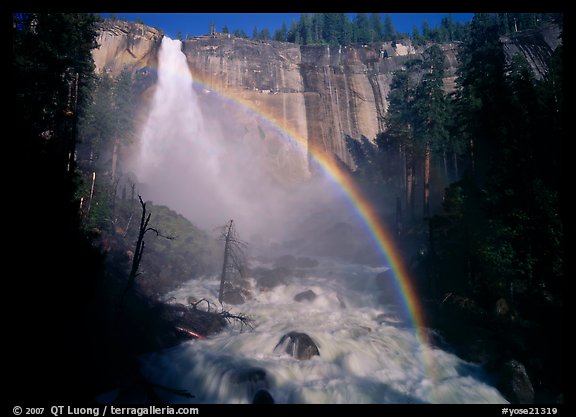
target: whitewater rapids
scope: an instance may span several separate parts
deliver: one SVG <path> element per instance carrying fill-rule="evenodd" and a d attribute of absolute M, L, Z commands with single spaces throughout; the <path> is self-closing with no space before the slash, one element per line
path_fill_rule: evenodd
<path fill-rule="evenodd" d="M 169 402 L 184 403 L 250 403 L 256 391 L 263 388 L 270 392 L 276 403 L 359 403 L 507 403 L 481 368 L 437 347 L 422 344 L 417 338 L 414 327 L 396 303 L 382 304 L 381 295 L 375 283 L 376 274 L 387 269 L 325 261 L 305 274 L 289 277 L 289 285 L 281 285 L 266 291 L 255 289 L 253 298 L 240 306 L 223 305 L 234 314 L 245 314 L 253 320 L 255 329 L 241 328 L 239 324 L 205 340 L 192 340 L 162 352 L 142 357 L 142 370 L 151 382 L 191 392 L 196 397 L 192 399 L 162 393 L 162 398 Z M 282 336 L 291 331 L 306 332 L 319 346 L 320 355 L 308 360 L 298 360 L 285 353 L 275 353 L 274 348 Z M 186 303 L 189 296 L 217 301 L 219 277 L 211 276 L 191 281 L 165 296 L 173 302 Z M 318 296 L 312 301 L 296 302 L 294 295 L 310 289 Z"/>

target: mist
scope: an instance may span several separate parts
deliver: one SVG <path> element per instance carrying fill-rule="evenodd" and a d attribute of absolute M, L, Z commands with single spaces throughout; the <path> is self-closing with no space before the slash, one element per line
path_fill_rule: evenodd
<path fill-rule="evenodd" d="M 179 41 L 164 37 L 159 54 L 158 82 L 147 118 L 143 126 L 137 150 L 131 153 L 130 167 L 138 179 L 140 191 L 145 199 L 168 206 L 186 217 L 197 226 L 209 231 L 234 219 L 239 234 L 246 241 L 257 241 L 262 244 L 306 240 L 305 234 L 319 234 L 322 228 L 338 222 L 345 222 L 359 228 L 359 224 L 337 184 L 323 175 L 311 175 L 307 167 L 307 154 L 279 134 L 264 144 L 262 136 L 244 134 L 242 126 L 233 120 L 224 107 L 215 105 L 214 100 L 207 91 L 195 87 Z M 286 180 L 291 176 L 290 167 L 299 170 L 300 179 L 296 182 Z M 275 160 L 266 150 L 273 145 L 277 150 Z M 314 218 L 315 228 L 310 228 L 310 218 Z"/>

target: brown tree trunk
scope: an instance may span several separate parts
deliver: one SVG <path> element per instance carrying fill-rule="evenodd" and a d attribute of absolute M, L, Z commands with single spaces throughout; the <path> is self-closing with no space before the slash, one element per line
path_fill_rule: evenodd
<path fill-rule="evenodd" d="M 430 187 L 430 162 L 431 154 L 430 143 L 431 142 L 427 141 L 425 147 L 424 172 L 424 195 L 423 214 L 424 218 L 429 217 L 429 209 Z"/>

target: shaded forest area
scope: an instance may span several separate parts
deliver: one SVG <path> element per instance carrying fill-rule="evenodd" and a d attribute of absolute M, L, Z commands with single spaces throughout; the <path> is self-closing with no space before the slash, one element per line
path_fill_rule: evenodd
<path fill-rule="evenodd" d="M 171 346 L 198 333 L 205 336 L 218 331 L 240 317 L 224 311 L 207 312 L 194 305 L 169 305 L 159 301 L 159 294 L 164 294 L 179 283 L 172 278 L 178 276 L 181 282 L 199 274 L 211 272 L 221 251 L 215 240 L 169 208 L 139 201 L 134 182 L 122 173 L 118 161 L 119 150 L 133 139 L 136 98 L 142 87 L 138 77 L 125 71 L 115 78 L 95 75 L 91 51 L 96 45 L 98 17 L 90 14 L 13 14 L 13 51 L 12 84 L 15 90 L 13 120 L 21 165 L 14 193 L 18 202 L 16 222 L 12 222 L 16 265 L 9 294 L 12 299 L 8 331 L 11 338 L 7 397 L 23 404 L 31 399 L 94 404 L 97 395 L 118 388 L 117 401 L 159 403 L 151 384 L 140 374 L 137 358 L 139 354 Z M 156 387 L 186 396 L 178 387 Z"/>
<path fill-rule="evenodd" d="M 563 231 L 561 196 L 563 141 L 563 46 L 558 47 L 550 57 L 547 76 L 538 80 L 522 56 L 507 62 L 498 36 L 506 32 L 500 15 L 478 14 L 463 34 L 456 94 L 446 95 L 442 87 L 443 55 L 439 47 L 431 45 L 421 60 L 412 61 L 394 75 L 385 130 L 376 138 L 347 141 L 357 168 L 352 174 L 376 203 L 385 206 L 384 197 L 397 196 L 395 217 L 389 219 L 427 308 L 429 321 L 462 356 L 494 370 L 513 360 L 523 363 L 536 391 L 532 402 L 562 401 Z M 209 271 L 217 251 L 209 237 L 168 208 L 150 205 L 156 227 L 168 235 L 178 229 L 182 235 L 175 241 L 149 238 L 148 245 L 164 255 L 141 265 L 149 272 L 142 280 L 142 294 L 134 297 L 125 320 L 117 320 L 117 300 L 128 278 L 140 217 L 139 204 L 130 179 L 122 177 L 117 166 L 119 148 L 131 142 L 139 76 L 125 72 L 116 77 L 96 76 L 90 50 L 95 47 L 97 17 L 87 14 L 14 14 L 12 85 L 15 91 L 12 120 L 17 129 L 18 182 L 14 191 L 17 215 L 10 234 L 15 251 L 14 277 L 10 277 L 13 320 L 8 320 L 12 351 L 9 378 L 9 399 L 83 400 L 92 403 L 96 394 L 110 388 L 110 381 L 139 378 L 134 355 L 178 340 L 165 328 L 171 314 L 148 301 L 169 285 L 167 276 L 189 276 Z M 191 260 L 184 255 L 191 245 L 198 256 Z M 225 325 L 216 319 L 207 333 Z"/>
<path fill-rule="evenodd" d="M 388 222 L 394 225 L 399 246 L 404 247 L 421 294 L 426 303 L 431 327 L 438 329 L 463 357 L 482 363 L 491 371 L 497 371 L 513 363 L 523 364 L 535 391 L 520 398 L 507 387 L 499 387 L 512 402 L 553 402 L 562 397 L 562 333 L 564 233 L 561 200 L 563 144 L 563 46 L 558 46 L 549 57 L 545 77 L 538 78 L 525 57 L 519 53 L 507 60 L 500 37 L 499 15 L 477 14 L 472 21 L 469 32 L 460 46 L 458 74 L 455 93 L 446 94 L 443 87 L 444 55 L 437 45 L 429 46 L 421 59 L 411 61 L 393 75 L 385 130 L 374 140 L 348 138 L 348 148 L 356 164 L 355 177 L 375 200 L 397 196 L 396 217 Z M 539 36 L 535 30 L 522 36 Z"/>

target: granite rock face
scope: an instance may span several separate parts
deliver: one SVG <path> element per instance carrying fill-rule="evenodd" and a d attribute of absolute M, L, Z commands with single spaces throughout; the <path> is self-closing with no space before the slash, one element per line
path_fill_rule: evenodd
<path fill-rule="evenodd" d="M 157 53 L 163 34 L 157 29 L 142 24 L 126 22 L 118 20 L 114 20 L 104 19 L 100 24 L 97 42 L 99 47 L 93 50 L 93 59 L 98 73 L 108 73 L 116 75 L 124 68 L 128 67 L 131 71 L 137 71 L 147 67 L 154 67 L 157 63 Z"/>
<path fill-rule="evenodd" d="M 375 139 L 376 135 L 385 129 L 383 121 L 388 106 L 387 97 L 394 71 L 400 68 L 408 60 L 420 57 L 424 48 L 414 48 L 409 40 L 337 47 L 325 46 L 303 46 L 282 42 L 249 40 L 221 34 L 199 37 L 184 41 L 183 49 L 194 77 L 201 80 L 209 89 L 213 89 L 244 103 L 248 103 L 258 113 L 265 115 L 292 135 L 296 136 L 303 146 L 334 155 L 348 165 L 352 166 L 352 161 L 346 149 L 345 137 Z M 447 88 L 451 85 L 456 63 L 454 45 L 443 45 L 447 55 Z M 263 130 L 266 135 L 274 133 Z"/>
<path fill-rule="evenodd" d="M 388 105 L 387 98 L 393 73 L 411 59 L 421 58 L 426 46 L 413 46 L 410 39 L 335 47 L 324 45 L 299 45 L 283 42 L 249 40 L 222 33 L 185 39 L 182 48 L 201 97 L 209 122 L 221 124 L 223 129 L 241 140 L 257 138 L 261 140 L 265 154 L 286 182 L 297 182 L 310 175 L 308 157 L 311 149 L 336 157 L 352 168 L 353 163 L 345 144 L 345 136 L 358 139 L 363 136 L 372 140 L 385 129 L 384 120 Z M 141 24 L 104 20 L 101 26 L 99 40 L 100 47 L 93 52 L 97 71 L 116 74 L 126 67 L 139 74 L 153 74 L 157 65 L 157 54 L 163 35 L 161 31 Z M 546 59 L 560 43 L 558 26 L 551 26 L 542 30 L 515 34 L 501 39 L 508 61 L 518 52 L 525 56 L 539 79 L 546 73 Z M 446 67 L 445 90 L 450 93 L 455 87 L 458 43 L 440 44 L 445 53 Z M 153 89 L 154 78 L 150 78 L 148 90 Z M 144 98 L 150 97 L 150 91 L 144 91 Z M 293 146 L 298 152 L 289 152 Z"/>

